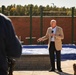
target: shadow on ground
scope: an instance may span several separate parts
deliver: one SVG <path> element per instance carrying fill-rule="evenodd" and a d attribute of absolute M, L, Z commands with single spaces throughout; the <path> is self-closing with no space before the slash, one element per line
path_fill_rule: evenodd
<path fill-rule="evenodd" d="M 65 72 L 64 72 L 54 72 L 60 75 L 73 75 Z"/>

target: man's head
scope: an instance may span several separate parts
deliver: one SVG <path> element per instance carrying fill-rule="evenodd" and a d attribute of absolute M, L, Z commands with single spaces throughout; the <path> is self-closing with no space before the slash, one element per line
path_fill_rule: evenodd
<path fill-rule="evenodd" d="M 50 24 L 52 28 L 56 27 L 56 19 L 55 21 L 54 19 L 50 21 Z"/>

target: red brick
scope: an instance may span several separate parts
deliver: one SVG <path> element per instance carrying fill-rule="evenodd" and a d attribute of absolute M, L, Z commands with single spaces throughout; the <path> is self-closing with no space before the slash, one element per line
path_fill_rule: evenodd
<path fill-rule="evenodd" d="M 72 36 L 72 32 L 71 32 L 72 30 L 71 26 L 72 28 L 72 18 L 70 17 L 43 17 L 43 35 L 45 35 L 47 29 L 50 25 L 50 20 L 52 19 L 56 19 L 57 21 L 57 25 L 58 25 L 62 27 L 64 32 L 65 38 L 63 41 L 63 43 L 67 43 L 67 44 L 71 43 Z M 28 40 L 25 39 L 25 37 L 29 37 L 30 35 L 30 17 L 9 17 L 12 21 L 15 28 L 16 33 L 17 35 L 22 37 L 22 39 L 24 42 L 24 44 L 29 44 Z M 35 40 L 34 38 L 33 44 L 37 44 L 37 40 L 40 36 L 40 17 L 33 17 L 32 20 L 32 36 L 37 38 Z M 76 21 L 75 23 L 76 19 L 76 16 L 74 19 L 74 39 L 76 45 Z M 47 41 L 44 42 L 47 43 Z"/>

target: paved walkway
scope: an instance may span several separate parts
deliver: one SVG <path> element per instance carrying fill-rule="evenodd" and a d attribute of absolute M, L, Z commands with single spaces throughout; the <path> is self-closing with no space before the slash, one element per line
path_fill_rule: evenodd
<path fill-rule="evenodd" d="M 73 73 L 73 64 L 76 63 L 76 60 L 64 60 L 66 61 L 62 61 L 62 67 L 63 73 L 55 72 L 49 72 L 48 70 L 46 71 L 14 71 L 14 75 L 73 75 L 74 71 Z"/>

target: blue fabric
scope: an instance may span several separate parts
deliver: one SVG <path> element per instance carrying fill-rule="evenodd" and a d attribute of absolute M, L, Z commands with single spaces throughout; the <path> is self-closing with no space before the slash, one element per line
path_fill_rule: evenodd
<path fill-rule="evenodd" d="M 23 48 L 48 48 L 48 46 L 46 45 L 23 45 Z M 70 44 L 72 45 L 64 44 L 61 46 L 64 48 L 70 47 L 68 48 L 76 48 L 76 45 L 74 45 Z"/>
<path fill-rule="evenodd" d="M 76 53 L 72 52 L 74 53 L 68 53 L 70 54 L 65 53 L 63 54 L 62 52 L 61 56 L 61 59 L 64 60 L 76 60 Z M 45 48 L 47 49 L 49 47 L 46 45 L 23 45 L 23 47 L 25 50 L 29 49 L 33 50 L 32 49 L 37 49 L 42 48 L 40 49 Z M 63 44 L 63 48 L 71 48 L 76 49 L 76 45 L 70 44 L 71 45 L 67 44 Z M 37 50 L 35 50 L 35 51 L 36 51 Z"/>

